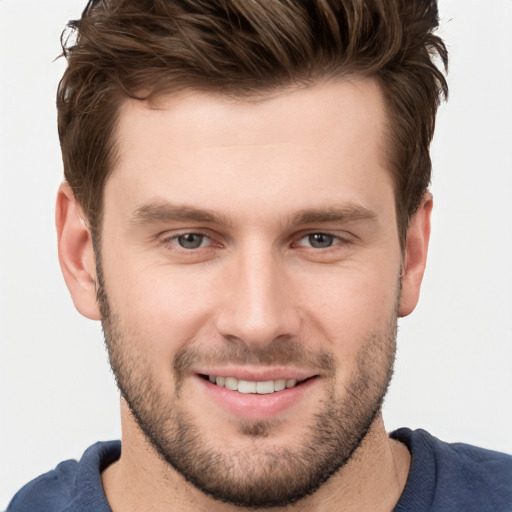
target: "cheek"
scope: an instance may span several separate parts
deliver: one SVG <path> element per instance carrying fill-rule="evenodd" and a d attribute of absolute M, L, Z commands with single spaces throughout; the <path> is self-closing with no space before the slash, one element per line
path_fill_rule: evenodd
<path fill-rule="evenodd" d="M 179 350 L 197 338 L 208 339 L 208 317 L 208 301 L 203 301 L 201 291 L 203 286 L 181 276 L 168 276 L 169 272 L 161 269 L 158 273 L 148 267 L 136 272 L 122 273 L 120 264 L 117 269 L 109 274 L 106 288 L 113 316 L 114 326 L 120 345 L 119 357 L 132 368 L 139 368 L 136 372 L 139 377 L 150 374 L 154 385 L 159 389 L 171 391 L 174 386 L 174 361 Z"/>
<path fill-rule="evenodd" d="M 147 355 L 153 359 L 161 357 L 177 350 L 192 337 L 197 336 L 198 327 L 203 325 L 212 301 L 206 292 L 205 279 L 193 278 L 189 272 L 163 265 L 150 265 L 125 259 L 116 264 L 105 265 L 106 287 L 112 309 L 122 326 L 122 330 L 145 348 Z"/>
<path fill-rule="evenodd" d="M 301 299 L 301 303 L 313 332 L 307 336 L 314 340 L 320 336 L 331 344 L 331 348 L 341 360 L 355 358 L 361 345 L 374 333 L 387 332 L 396 315 L 399 284 L 399 270 L 388 261 L 388 265 L 352 265 L 341 268 L 327 268 L 313 276 L 303 276 L 296 293 Z"/>

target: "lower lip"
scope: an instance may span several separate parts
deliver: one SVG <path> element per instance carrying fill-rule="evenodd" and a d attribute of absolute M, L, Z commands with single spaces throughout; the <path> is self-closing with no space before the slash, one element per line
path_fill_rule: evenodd
<path fill-rule="evenodd" d="M 317 377 L 311 378 L 291 388 L 268 394 L 246 394 L 235 391 L 213 384 L 201 377 L 197 376 L 197 379 L 206 391 L 208 397 L 223 409 L 241 419 L 256 420 L 270 419 L 278 415 L 301 401 L 305 392 L 309 390 L 314 386 L 318 379 Z"/>

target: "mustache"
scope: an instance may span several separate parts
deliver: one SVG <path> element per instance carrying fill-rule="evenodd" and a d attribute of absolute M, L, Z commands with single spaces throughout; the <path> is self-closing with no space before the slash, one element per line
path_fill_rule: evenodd
<path fill-rule="evenodd" d="M 307 350 L 298 341 L 277 339 L 265 346 L 249 348 L 241 342 L 230 342 L 224 346 L 206 347 L 193 342 L 181 348 L 174 358 L 174 368 L 176 379 L 180 380 L 198 364 L 215 366 L 228 364 L 239 365 L 286 366 L 293 366 L 301 368 L 313 368 L 318 369 L 328 376 L 335 373 L 336 363 L 333 354 L 323 349 L 317 351 Z"/>

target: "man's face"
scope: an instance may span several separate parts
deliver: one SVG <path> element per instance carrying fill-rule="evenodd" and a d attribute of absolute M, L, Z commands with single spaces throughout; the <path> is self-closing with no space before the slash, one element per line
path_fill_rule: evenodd
<path fill-rule="evenodd" d="M 99 298 L 112 365 L 122 392 L 141 430 L 164 459 L 201 490 L 221 500 L 245 506 L 284 505 L 311 493 L 349 459 L 378 414 L 392 372 L 401 266 L 392 184 L 384 156 L 384 110 L 379 88 L 370 81 L 326 83 L 253 102 L 233 102 L 221 97 L 193 92 L 162 100 L 156 109 L 132 100 L 123 106 L 118 130 L 119 160 L 105 187 Z"/>

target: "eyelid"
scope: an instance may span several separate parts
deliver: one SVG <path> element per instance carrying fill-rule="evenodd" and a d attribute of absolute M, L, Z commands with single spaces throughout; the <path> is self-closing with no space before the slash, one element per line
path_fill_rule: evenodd
<path fill-rule="evenodd" d="M 187 235 L 196 235 L 211 239 L 209 235 L 204 232 L 200 230 L 186 230 L 175 233 L 175 232 L 171 233 L 173 234 L 167 233 L 162 236 L 163 241 L 169 241 L 178 239 L 180 237 Z"/>
<path fill-rule="evenodd" d="M 207 229 L 198 229 L 191 228 L 163 232 L 157 236 L 158 244 L 167 245 L 172 244 L 177 251 L 192 252 L 202 249 L 208 249 L 214 247 L 225 247 L 224 243 L 218 240 L 218 238 Z M 331 250 L 335 250 L 338 245 L 346 246 L 352 244 L 355 237 L 349 233 L 345 232 L 341 233 L 339 231 L 323 230 L 319 229 L 315 230 L 307 229 L 293 235 L 291 242 L 291 247 L 299 247 L 313 250 L 317 252 L 327 252 Z M 198 235 L 210 240 L 205 246 L 201 246 L 195 249 L 187 249 L 180 246 L 177 242 L 178 238 L 188 234 Z M 326 248 L 315 248 L 309 245 L 300 243 L 303 239 L 316 234 L 320 234 L 333 237 L 334 239 L 333 244 Z"/>
<path fill-rule="evenodd" d="M 172 238 L 177 241 L 179 246 L 183 249 L 188 250 L 195 250 L 209 246 L 208 245 L 211 240 L 208 236 L 198 233 L 187 233 L 180 235 L 176 235 Z M 198 237 L 200 241 L 198 247 L 184 247 L 179 239 L 185 237 L 189 236 Z"/>
<path fill-rule="evenodd" d="M 308 247 L 305 245 L 300 245 L 299 242 L 308 237 L 312 235 L 316 235 L 320 234 L 332 237 L 335 239 L 332 246 L 322 250 L 324 251 L 333 248 L 340 243 L 345 244 L 351 243 L 351 238 L 349 234 L 345 233 L 334 232 L 329 230 L 307 230 L 303 231 L 294 237 L 295 242 L 292 244 L 302 247 Z"/>
<path fill-rule="evenodd" d="M 189 253 L 197 252 L 200 250 L 207 250 L 213 247 L 219 247 L 223 244 L 215 241 L 215 238 L 204 229 L 193 229 L 182 229 L 174 231 L 168 231 L 164 232 L 158 236 L 158 243 L 167 247 L 167 250 L 184 253 Z M 206 245 L 202 245 L 194 249 L 188 249 L 179 245 L 176 239 L 186 235 L 197 235 L 203 237 L 209 241 Z"/>

